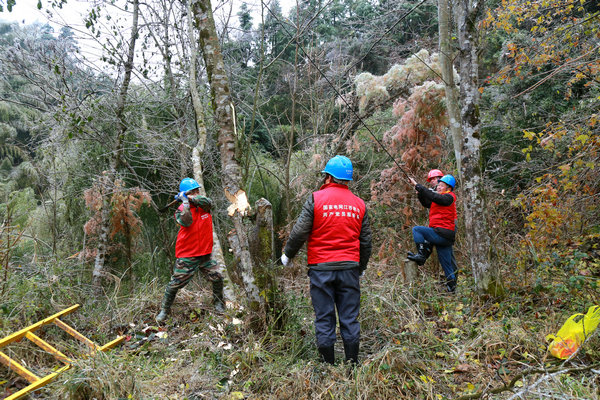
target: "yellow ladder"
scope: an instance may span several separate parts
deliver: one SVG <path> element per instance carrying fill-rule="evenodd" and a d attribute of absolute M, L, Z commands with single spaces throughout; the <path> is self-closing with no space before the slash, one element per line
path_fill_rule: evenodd
<path fill-rule="evenodd" d="M 35 331 L 48 324 L 54 324 L 78 340 L 82 342 L 90 348 L 90 355 L 94 354 L 98 351 L 105 351 L 112 348 L 123 341 L 126 337 L 120 336 L 114 340 L 103 346 L 99 346 L 59 319 L 59 318 L 68 314 L 76 310 L 80 306 L 77 304 L 40 321 L 6 337 L 0 340 L 0 362 L 15 372 L 28 381 L 30 385 L 7 397 L 3 400 L 15 400 L 46 385 L 59 374 L 71 367 L 72 360 L 48 343 L 33 333 Z M 54 372 L 46 376 L 41 378 L 37 376 L 22 365 L 9 357 L 1 351 L 2 348 L 14 342 L 19 341 L 25 337 L 44 350 L 52 354 L 54 357 L 65 365 Z"/>

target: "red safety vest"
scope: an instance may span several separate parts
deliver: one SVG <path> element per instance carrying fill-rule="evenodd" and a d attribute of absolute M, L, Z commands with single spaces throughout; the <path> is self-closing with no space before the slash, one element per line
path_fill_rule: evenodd
<path fill-rule="evenodd" d="M 325 262 L 348 261 L 360 262 L 360 247 L 359 238 L 366 209 L 364 201 L 352 193 L 346 185 L 330 183 L 321 187 L 319 191 L 313 193 L 314 204 L 313 227 L 308 239 L 308 264 L 316 264 Z"/>
<path fill-rule="evenodd" d="M 204 211 L 201 207 L 190 205 L 190 209 L 193 219 L 193 223 L 188 227 L 180 226 L 176 243 L 176 257 L 179 258 L 200 256 L 212 253 L 213 241 L 212 218 L 210 213 Z M 183 211 L 183 205 L 180 205 L 178 211 Z"/>
<path fill-rule="evenodd" d="M 429 216 L 429 227 L 434 228 L 442 228 L 451 230 L 455 231 L 455 221 L 457 217 L 456 206 L 456 197 L 455 193 L 451 191 L 446 192 L 441 194 L 451 194 L 454 199 L 453 203 L 448 206 L 443 206 L 433 202 L 431 204 Z"/>

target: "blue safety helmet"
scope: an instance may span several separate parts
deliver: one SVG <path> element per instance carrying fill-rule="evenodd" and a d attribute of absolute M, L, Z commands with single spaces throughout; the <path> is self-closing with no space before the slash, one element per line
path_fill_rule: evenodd
<path fill-rule="evenodd" d="M 448 185 L 453 189 L 455 188 L 456 182 L 455 178 L 452 175 L 448 174 L 449 175 L 445 175 L 438 181 L 446 183 Z"/>
<path fill-rule="evenodd" d="M 352 163 L 348 157 L 337 155 L 328 161 L 322 173 L 326 173 L 339 180 L 352 181 L 353 169 Z"/>
<path fill-rule="evenodd" d="M 195 180 L 191 178 L 184 178 L 181 182 L 179 186 L 179 191 L 182 192 L 187 193 L 187 192 L 201 187 L 199 183 Z"/>

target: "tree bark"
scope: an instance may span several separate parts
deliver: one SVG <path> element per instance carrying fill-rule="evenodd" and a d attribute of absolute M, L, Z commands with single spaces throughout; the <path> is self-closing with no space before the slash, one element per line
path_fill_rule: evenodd
<path fill-rule="evenodd" d="M 402 269 L 403 279 L 404 277 L 404 283 L 410 286 L 416 284 L 418 277 L 418 266 L 416 262 L 406 259 L 404 261 L 404 265 Z"/>
<path fill-rule="evenodd" d="M 283 299 L 279 294 L 284 290 L 278 287 L 276 271 L 274 265 L 276 261 L 275 256 L 275 240 L 273 222 L 272 204 L 267 200 L 261 197 L 255 204 L 256 220 L 254 229 L 250 238 L 250 247 L 255 267 L 255 274 L 257 285 L 264 300 L 264 304 L 265 308 L 263 312 L 264 320 L 263 328 L 270 326 L 274 323 L 276 327 L 280 329 L 285 325 L 287 318 L 285 303 Z"/>
<path fill-rule="evenodd" d="M 459 63 L 461 108 L 460 112 L 463 135 L 462 142 L 462 161 L 460 165 L 463 181 L 462 186 L 466 241 L 477 291 L 482 294 L 501 294 L 501 285 L 495 264 L 492 262 L 491 239 L 488 228 L 486 199 L 482 176 L 480 119 L 478 106 L 479 98 L 478 61 L 478 46 L 477 23 L 483 13 L 483 0 L 456 0 L 454 9 L 457 23 L 459 50 Z"/>
<path fill-rule="evenodd" d="M 451 35 L 450 18 L 450 5 L 448 0 L 438 0 L 438 20 L 440 53 L 439 57 L 442 76 L 445 86 L 446 106 L 448 115 L 450 130 L 458 171 L 458 180 L 462 182 L 462 174 L 460 170 L 462 155 L 462 136 L 458 89 L 455 82 L 454 75 L 453 59 L 454 52 L 452 48 L 450 39 Z"/>
<path fill-rule="evenodd" d="M 217 34 L 210 0 L 191 0 L 191 7 L 194 21 L 199 33 L 199 43 L 202 51 L 211 92 L 212 104 L 218 129 L 218 144 L 220 149 L 222 169 L 221 173 L 222 183 L 225 195 L 231 204 L 228 211 L 234 225 L 234 229 L 229 236 L 236 259 L 238 259 L 247 299 L 251 310 L 258 310 L 261 304 L 258 288 L 255 283 L 253 271 L 253 263 L 250 254 L 247 235 L 242 218 L 246 214 L 249 207 L 246 194 L 241 187 L 242 180 L 240 167 L 236 159 L 234 107 L 230 93 L 230 87 Z"/>
<path fill-rule="evenodd" d="M 189 79 L 190 91 L 194 113 L 197 138 L 197 145 L 193 148 L 191 157 L 192 161 L 194 179 L 201 185 L 200 190 L 200 195 L 207 196 L 203 178 L 204 172 L 202 161 L 202 156 L 205 150 L 207 139 L 207 131 L 204 116 L 204 106 L 201 100 L 197 84 L 197 73 L 196 66 L 198 55 L 197 45 L 193 30 L 193 23 L 190 4 L 188 3 L 187 17 L 190 52 Z M 225 278 L 224 293 L 226 300 L 232 301 L 234 298 L 233 292 L 220 241 L 213 224 L 213 241 L 212 258 L 218 265 L 220 271 Z M 172 74 L 170 80 L 174 82 Z"/>
<path fill-rule="evenodd" d="M 133 68 L 136 40 L 138 36 L 138 26 L 139 4 L 139 0 L 133 0 L 132 24 L 128 50 L 126 60 L 123 66 L 124 70 L 124 77 L 120 88 L 115 112 L 117 120 L 117 137 L 113 149 L 113 153 L 110 163 L 109 170 L 105 172 L 101 178 L 101 191 L 103 198 L 101 214 L 101 224 L 99 240 L 92 278 L 92 283 L 96 297 L 102 292 L 102 277 L 106 275 L 106 258 L 108 251 L 108 244 L 110 228 L 110 201 L 117 177 L 117 170 L 120 164 L 123 150 L 123 142 L 127 128 L 124 116 L 125 105 Z"/>
<path fill-rule="evenodd" d="M 272 304 L 274 299 L 276 288 L 276 281 L 273 273 L 274 255 L 275 254 L 272 206 L 268 200 L 261 198 L 255 204 L 256 220 L 254 229 L 250 238 L 250 247 L 255 269 L 255 273 L 258 289 L 263 293 L 267 303 Z"/>

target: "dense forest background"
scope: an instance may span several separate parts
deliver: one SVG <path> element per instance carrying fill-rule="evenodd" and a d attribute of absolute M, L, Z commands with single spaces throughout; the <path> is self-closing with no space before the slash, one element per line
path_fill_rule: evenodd
<path fill-rule="evenodd" d="M 258 11 L 243 3 L 235 10 L 229 2 L 134 0 L 90 2 L 87 17 L 73 25 L 0 23 L 0 338 L 72 305 L 83 305 L 68 321 L 100 344 L 124 333 L 128 340 L 114 351 L 91 358 L 77 357 L 76 366 L 31 398 L 235 399 L 548 398 L 600 398 L 600 341 L 595 333 L 572 360 L 560 361 L 548 356 L 546 335 L 555 333 L 568 317 L 600 302 L 600 173 L 600 9 L 596 0 L 489 0 L 477 4 L 465 20 L 476 29 L 476 98 L 465 98 L 466 79 L 458 60 L 465 57 L 458 16 L 461 0 L 450 3 L 449 46 L 440 49 L 439 3 L 429 0 L 299 0 L 286 16 L 277 0 L 262 4 Z M 356 173 L 350 188 L 367 202 L 372 224 L 374 253 L 362 283 L 362 343 L 359 367 L 350 374 L 346 365 L 331 367 L 317 363 L 304 254 L 286 269 L 275 262 L 306 197 L 320 186 L 323 164 L 336 153 L 351 158 Z M 161 328 L 154 321 L 173 261 L 177 230 L 172 211 L 159 211 L 172 200 L 181 178 L 196 177 L 216 204 L 212 216 L 228 276 L 228 310 L 223 316 L 211 313 L 207 286 L 200 278 L 178 294 L 171 321 Z M 430 168 L 439 168 L 458 177 L 459 225 L 455 251 L 459 266 L 458 293 L 449 296 L 441 289 L 439 264 L 432 257 L 409 286 L 403 273 L 405 253 L 413 249 L 411 227 L 428 221 L 405 177 L 412 176 L 423 183 Z M 452 61 L 462 110 L 472 106 L 479 149 L 476 159 L 457 160 L 465 146 L 454 137 L 442 57 Z M 246 228 L 252 251 L 257 214 L 255 204 L 262 197 L 271 203 L 274 233 L 270 255 L 248 259 L 232 240 Z M 55 362 L 29 343 L 19 343 L 2 350 L 44 376 Z M 0 365 L 0 393 L 7 396 L 25 385 L 22 378 Z M 479 251 L 469 244 L 472 219 L 484 221 L 490 245 Z M 482 290 L 474 259 L 486 258 L 496 286 L 493 291 Z M 196 3 L 215 9 L 216 35 L 207 35 Z M 231 185 L 245 192 L 252 210 L 231 211 Z M 227 77 L 220 75 L 205 41 L 217 37 Z M 48 327 L 43 336 L 77 354 L 78 349 L 60 331 Z M 475 189 L 485 198 L 477 214 L 462 212 Z M 68 0 L 41 1 L 38 7 L 51 12 L 69 6 Z M 260 285 L 256 293 L 240 272 L 249 265 Z M 227 81 L 228 103 L 219 102 L 216 78 Z M 223 112 L 229 113 L 233 128 L 226 141 Z M 6 0 L 0 18 L 21 2 Z"/>

